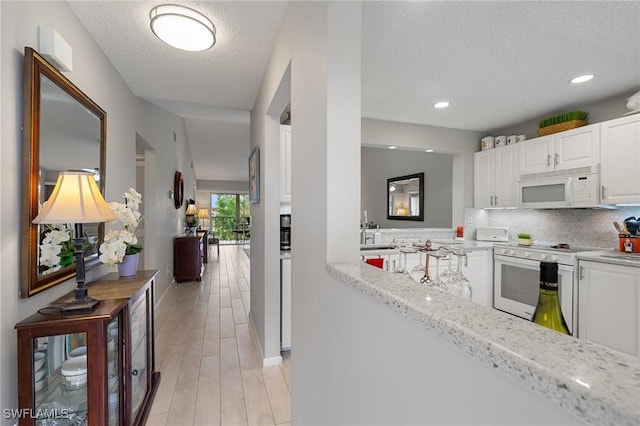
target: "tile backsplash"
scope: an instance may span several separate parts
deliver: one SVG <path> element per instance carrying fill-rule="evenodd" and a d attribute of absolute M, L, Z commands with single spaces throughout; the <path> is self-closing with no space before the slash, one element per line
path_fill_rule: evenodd
<path fill-rule="evenodd" d="M 465 209 L 465 238 L 474 240 L 476 227 L 497 226 L 509 227 L 510 241 L 516 241 L 518 232 L 527 232 L 531 234 L 534 242 L 546 242 L 551 243 L 564 242 L 575 245 L 608 248 L 618 248 L 618 235 L 613 225 L 614 221 L 623 222 L 625 218 L 632 216 L 636 217 L 640 216 L 640 206 L 635 207 L 623 207 L 616 210 L 594 209 L 555 209 L 551 210 L 517 209 L 493 210 L 471 209 Z M 470 217 L 472 221 L 472 226 L 467 225 Z"/>

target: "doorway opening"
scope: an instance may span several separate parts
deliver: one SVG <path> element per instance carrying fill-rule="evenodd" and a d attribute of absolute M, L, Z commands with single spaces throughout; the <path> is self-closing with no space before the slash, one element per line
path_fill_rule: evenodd
<path fill-rule="evenodd" d="M 250 243 L 251 223 L 249 198 L 248 194 L 232 193 L 211 193 L 211 215 L 209 223 L 209 230 L 214 232 L 216 236 L 220 240 L 220 244 L 240 244 L 244 245 Z"/>

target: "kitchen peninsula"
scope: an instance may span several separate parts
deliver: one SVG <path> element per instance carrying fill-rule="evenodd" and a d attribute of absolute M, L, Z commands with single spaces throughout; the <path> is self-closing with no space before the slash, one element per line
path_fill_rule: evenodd
<path fill-rule="evenodd" d="M 600 346 L 560 334 L 499 311 L 479 305 L 417 283 L 406 276 L 385 272 L 360 262 L 328 265 L 328 271 L 337 281 L 348 284 L 357 290 L 361 295 L 345 290 L 352 302 L 359 299 L 386 318 L 383 322 L 395 324 L 390 340 L 404 328 L 410 336 L 421 336 L 427 341 L 425 355 L 437 357 L 442 352 L 446 353 L 439 365 L 431 366 L 428 359 L 414 364 L 425 369 L 424 393 L 428 396 L 430 388 L 436 388 L 431 398 L 424 396 L 425 404 L 453 389 L 460 397 L 457 401 L 459 410 L 468 409 L 472 414 L 456 413 L 456 420 L 478 423 L 540 424 L 544 423 L 616 425 L 638 425 L 640 421 L 640 360 Z M 416 338 L 403 345 L 398 374 L 406 373 L 407 390 L 422 372 L 411 369 L 410 359 L 421 357 L 410 352 Z M 434 418 L 424 419 L 425 423 L 441 421 L 437 413 L 441 408 L 434 402 L 425 413 L 428 417 L 433 413 Z M 441 382 L 434 384 L 439 375 L 456 380 L 455 384 Z M 377 302 L 372 305 L 360 297 L 372 298 Z M 378 330 L 381 339 L 387 330 Z M 437 370 L 454 371 L 440 374 Z"/>

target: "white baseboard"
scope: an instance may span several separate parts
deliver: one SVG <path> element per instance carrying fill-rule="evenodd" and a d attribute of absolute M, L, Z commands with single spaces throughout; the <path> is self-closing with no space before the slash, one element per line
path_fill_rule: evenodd
<path fill-rule="evenodd" d="M 263 367 L 273 366 L 282 364 L 282 357 L 280 356 L 276 356 L 278 357 L 264 358 L 263 359 Z"/>
<path fill-rule="evenodd" d="M 282 357 L 280 356 L 265 358 L 262 347 L 257 339 L 257 334 L 256 334 L 253 322 L 251 315 L 248 315 L 250 330 L 251 328 L 251 335 L 253 336 L 254 342 L 257 348 L 258 348 L 259 354 L 262 359 L 263 368 L 264 367 L 278 365 L 282 364 Z"/>

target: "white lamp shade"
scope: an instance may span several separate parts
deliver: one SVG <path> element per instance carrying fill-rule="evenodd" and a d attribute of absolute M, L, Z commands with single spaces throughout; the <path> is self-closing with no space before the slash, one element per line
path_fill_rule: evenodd
<path fill-rule="evenodd" d="M 150 16 L 151 21 L 150 24 L 152 31 L 158 38 L 171 46 L 187 51 L 203 51 L 212 47 L 215 43 L 215 35 L 216 31 L 214 25 L 207 17 L 192 9 L 183 6 L 175 5 L 160 5 L 151 9 Z"/>
<path fill-rule="evenodd" d="M 186 210 L 186 215 L 196 215 L 197 213 L 196 207 L 195 204 L 189 204 Z"/>
<path fill-rule="evenodd" d="M 200 208 L 198 211 L 198 218 L 202 219 L 209 218 L 209 216 L 208 209 L 204 208 Z"/>
<path fill-rule="evenodd" d="M 36 224 L 69 223 L 91 223 L 112 221 L 117 219 L 102 196 L 95 181 L 93 174 L 85 172 L 68 171 L 59 173 L 58 179 L 51 195 L 40 212 L 32 222 Z"/>

